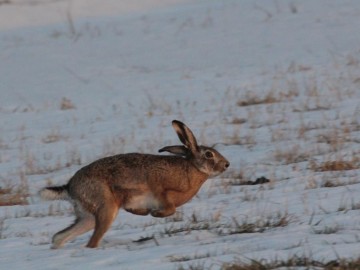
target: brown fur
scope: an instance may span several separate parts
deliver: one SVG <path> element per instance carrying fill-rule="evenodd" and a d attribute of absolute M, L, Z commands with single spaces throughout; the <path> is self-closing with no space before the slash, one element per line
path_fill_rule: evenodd
<path fill-rule="evenodd" d="M 211 176 L 217 175 L 225 170 L 229 166 L 229 162 L 219 153 L 215 149 L 197 145 L 196 139 L 189 128 L 179 121 L 173 120 L 173 126 L 184 146 L 168 146 L 159 150 L 160 152 L 167 151 L 177 156 L 168 156 L 133 153 L 117 155 L 100 159 L 80 169 L 75 174 L 66 185 L 59 187 L 47 187 L 40 191 L 41 196 L 48 199 L 70 199 L 74 205 L 76 217 L 74 224 L 54 235 L 53 240 L 53 248 L 61 247 L 65 242 L 73 239 L 78 235 L 86 232 L 96 227 L 87 247 L 97 247 L 104 234 L 110 227 L 120 208 L 137 215 L 146 215 L 150 214 L 155 217 L 164 217 L 174 214 L 177 207 L 182 205 L 191 199 L 198 191 L 203 183 Z"/>

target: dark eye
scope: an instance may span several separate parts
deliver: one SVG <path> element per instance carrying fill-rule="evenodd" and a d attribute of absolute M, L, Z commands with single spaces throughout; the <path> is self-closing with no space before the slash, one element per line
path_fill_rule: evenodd
<path fill-rule="evenodd" d="M 208 159 L 210 159 L 214 157 L 213 153 L 210 151 L 206 151 L 205 153 L 205 157 Z"/>

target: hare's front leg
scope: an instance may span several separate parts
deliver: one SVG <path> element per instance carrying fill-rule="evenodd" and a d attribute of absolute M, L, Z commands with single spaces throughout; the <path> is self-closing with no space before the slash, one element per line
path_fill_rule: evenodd
<path fill-rule="evenodd" d="M 160 218 L 170 216 L 174 214 L 176 210 L 175 206 L 173 205 L 168 205 L 170 206 L 166 206 L 168 207 L 160 210 L 153 210 L 151 211 L 151 215 L 154 217 L 158 217 Z"/>
<path fill-rule="evenodd" d="M 150 214 L 154 217 L 166 217 L 174 214 L 176 210 L 176 208 L 174 204 L 171 199 L 172 198 L 167 198 L 167 196 L 165 195 L 157 198 L 159 202 L 160 205 L 160 209 L 153 209 Z"/>

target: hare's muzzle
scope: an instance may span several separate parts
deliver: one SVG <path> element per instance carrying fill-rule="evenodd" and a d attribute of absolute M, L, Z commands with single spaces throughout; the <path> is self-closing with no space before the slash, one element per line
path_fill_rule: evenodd
<path fill-rule="evenodd" d="M 224 172 L 230 165 L 230 162 L 228 160 L 224 159 L 222 160 L 219 162 L 218 161 L 217 169 L 220 173 Z"/>
<path fill-rule="evenodd" d="M 222 171 L 224 171 L 230 166 L 230 162 L 226 160 L 224 161 L 223 161 L 221 165 L 222 167 Z"/>

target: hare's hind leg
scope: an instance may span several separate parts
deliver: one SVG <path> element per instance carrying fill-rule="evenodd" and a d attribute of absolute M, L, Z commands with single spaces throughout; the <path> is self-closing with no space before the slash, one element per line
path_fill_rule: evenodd
<path fill-rule="evenodd" d="M 62 247 L 65 243 L 72 240 L 79 235 L 83 234 L 87 232 L 95 227 L 95 217 L 90 213 L 82 209 L 82 208 L 79 204 L 75 204 L 75 207 L 76 219 L 74 223 L 68 227 L 61 231 L 60 231 L 53 236 L 52 243 L 52 248 L 55 249 Z"/>
<path fill-rule="evenodd" d="M 92 248 L 94 248 L 98 246 L 103 236 L 110 227 L 118 212 L 119 206 L 114 200 L 107 200 L 103 205 L 103 206 L 98 209 L 95 215 L 95 230 L 90 240 L 87 245 L 87 247 Z"/>

